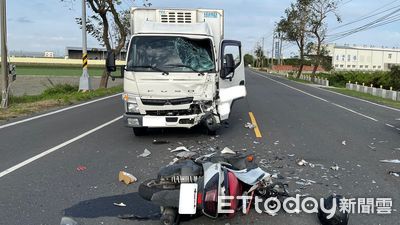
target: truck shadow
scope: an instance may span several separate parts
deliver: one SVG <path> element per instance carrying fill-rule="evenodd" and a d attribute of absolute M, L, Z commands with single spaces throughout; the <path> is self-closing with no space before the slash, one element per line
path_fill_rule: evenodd
<path fill-rule="evenodd" d="M 160 214 L 160 210 L 159 206 L 157 206 L 141 198 L 137 192 L 132 193 L 121 195 L 117 195 L 104 197 L 88 200 L 83 201 L 64 210 L 64 215 L 68 217 L 77 218 L 88 218 L 111 217 L 118 217 L 135 216 L 138 218 L 149 220 L 159 220 Z M 126 204 L 126 207 L 118 207 L 113 204 L 115 203 L 122 203 Z"/>

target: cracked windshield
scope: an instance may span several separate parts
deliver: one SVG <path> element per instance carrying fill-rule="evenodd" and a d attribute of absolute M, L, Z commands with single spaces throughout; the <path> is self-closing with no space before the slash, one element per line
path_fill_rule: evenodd
<path fill-rule="evenodd" d="M 265 225 L 400 225 L 400 0 L 185 0 L 0 0 L 0 225 L 180 225 Z"/>

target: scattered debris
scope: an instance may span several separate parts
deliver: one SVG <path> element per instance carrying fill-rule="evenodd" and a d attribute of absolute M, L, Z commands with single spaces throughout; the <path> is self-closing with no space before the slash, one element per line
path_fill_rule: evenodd
<path fill-rule="evenodd" d="M 357 163 L 357 167 L 360 167 L 361 169 L 362 166 L 358 164 Z"/>
<path fill-rule="evenodd" d="M 336 165 L 331 167 L 332 170 L 337 171 L 339 170 L 339 167 L 336 163 Z"/>
<path fill-rule="evenodd" d="M 177 156 L 179 158 L 185 159 L 189 159 L 197 155 L 197 153 L 193 152 L 188 152 L 185 151 L 178 153 Z"/>
<path fill-rule="evenodd" d="M 261 143 L 257 141 L 253 141 L 253 144 L 259 144 Z"/>
<path fill-rule="evenodd" d="M 151 155 L 151 152 L 147 149 L 145 149 L 143 153 L 138 156 L 138 157 L 142 157 L 145 158 Z"/>
<path fill-rule="evenodd" d="M 120 171 L 119 174 L 119 181 L 122 182 L 123 182 L 127 185 L 128 185 L 137 181 L 137 178 L 131 174 L 124 171 Z"/>
<path fill-rule="evenodd" d="M 391 163 L 400 164 L 400 160 L 396 159 L 392 159 L 394 160 L 380 160 L 380 162 L 385 163 Z"/>
<path fill-rule="evenodd" d="M 296 155 L 294 154 L 288 154 L 289 157 L 294 157 Z"/>
<path fill-rule="evenodd" d="M 276 174 L 272 175 L 272 178 L 281 180 L 286 179 L 280 174 Z"/>
<path fill-rule="evenodd" d="M 394 150 L 400 151 L 400 148 L 395 148 Z"/>
<path fill-rule="evenodd" d="M 345 147 L 347 143 L 346 142 L 346 141 L 342 141 L 342 145 L 345 145 Z"/>
<path fill-rule="evenodd" d="M 62 217 L 60 224 L 61 225 L 78 225 L 78 223 L 76 221 L 69 217 Z"/>
<path fill-rule="evenodd" d="M 257 127 L 253 124 L 249 122 L 248 121 L 245 125 L 245 128 L 252 129 L 256 128 Z"/>
<path fill-rule="evenodd" d="M 126 204 L 125 204 L 121 202 L 122 203 L 113 203 L 114 206 L 122 207 L 126 207 Z"/>
<path fill-rule="evenodd" d="M 369 145 L 368 146 L 371 150 L 375 150 L 377 148 Z"/>
<path fill-rule="evenodd" d="M 374 180 L 371 181 L 373 182 L 371 183 L 376 184 L 376 181 Z"/>
<path fill-rule="evenodd" d="M 153 140 L 153 144 L 158 145 L 167 144 L 171 143 L 169 141 L 161 140 Z"/>
<path fill-rule="evenodd" d="M 276 142 L 275 140 L 274 145 L 278 145 L 279 144 L 279 140 L 277 141 Z"/>
<path fill-rule="evenodd" d="M 177 152 L 184 151 L 189 152 L 190 150 L 183 146 L 179 146 L 181 147 L 178 147 L 173 150 L 170 151 L 172 152 Z"/>
<path fill-rule="evenodd" d="M 390 171 L 389 174 L 396 177 L 400 177 L 400 172 L 396 172 Z"/>
<path fill-rule="evenodd" d="M 229 148 L 227 147 L 226 147 L 220 152 L 223 154 L 236 154 L 236 152 L 235 152 Z"/>
<path fill-rule="evenodd" d="M 305 166 L 309 163 L 303 159 L 299 161 L 296 163 L 300 166 Z"/>
<path fill-rule="evenodd" d="M 79 171 L 84 171 L 88 169 L 86 168 L 88 167 L 84 166 L 81 165 L 77 167 L 76 170 Z"/>

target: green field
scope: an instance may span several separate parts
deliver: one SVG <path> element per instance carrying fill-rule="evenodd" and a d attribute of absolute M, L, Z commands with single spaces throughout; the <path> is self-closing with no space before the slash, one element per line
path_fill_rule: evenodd
<path fill-rule="evenodd" d="M 57 65 L 47 64 L 49 65 L 42 64 L 38 65 L 30 64 L 26 64 L 22 65 L 16 65 L 16 70 L 17 76 L 30 75 L 54 76 L 81 76 L 82 74 L 82 67 L 78 65 Z M 90 76 L 101 76 L 103 72 L 103 68 L 99 66 L 89 66 L 89 72 Z"/>

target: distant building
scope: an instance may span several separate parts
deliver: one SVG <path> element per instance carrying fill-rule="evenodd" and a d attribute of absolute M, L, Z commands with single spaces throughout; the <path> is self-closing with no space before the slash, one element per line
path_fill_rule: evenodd
<path fill-rule="evenodd" d="M 17 57 L 34 58 L 43 58 L 43 52 L 36 52 L 20 51 L 10 51 L 10 54 L 9 52 L 10 57 Z"/>
<path fill-rule="evenodd" d="M 44 53 L 44 57 L 49 58 L 54 58 L 55 55 L 54 52 L 49 51 L 45 51 Z"/>
<path fill-rule="evenodd" d="M 335 70 L 342 71 L 385 71 L 390 70 L 391 67 L 395 65 L 400 65 L 400 48 L 379 48 L 371 46 L 371 47 L 364 46 L 362 47 L 358 46 L 342 45 L 329 45 L 328 47 L 329 53 L 332 58 L 332 65 Z"/>
<path fill-rule="evenodd" d="M 107 50 L 104 48 L 88 48 L 88 56 L 89 60 L 105 60 L 107 57 Z M 66 57 L 64 58 L 75 59 L 81 59 L 82 57 L 82 48 L 80 47 L 67 47 L 66 50 Z M 121 53 L 116 56 L 116 59 L 119 60 L 125 60 L 127 54 L 126 50 L 122 50 Z"/>

